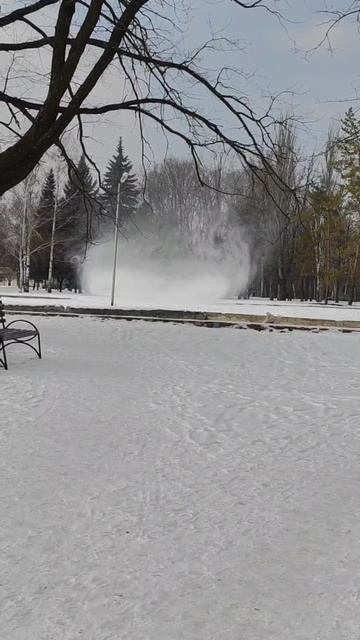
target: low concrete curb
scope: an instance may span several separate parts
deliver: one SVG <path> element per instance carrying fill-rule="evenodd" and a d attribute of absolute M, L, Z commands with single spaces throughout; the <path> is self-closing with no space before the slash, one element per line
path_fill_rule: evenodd
<path fill-rule="evenodd" d="M 249 328 L 260 331 L 265 330 L 280 330 L 323 331 L 334 329 L 347 333 L 360 331 L 360 321 L 335 320 L 310 318 L 272 317 L 270 322 L 264 315 L 234 314 L 157 309 L 149 310 L 142 310 L 77 307 L 67 307 L 59 305 L 26 305 L 6 304 L 6 313 L 14 314 L 74 317 L 84 316 L 105 319 L 139 320 L 157 322 L 189 323 L 200 326 L 215 327 L 226 327 Z"/>

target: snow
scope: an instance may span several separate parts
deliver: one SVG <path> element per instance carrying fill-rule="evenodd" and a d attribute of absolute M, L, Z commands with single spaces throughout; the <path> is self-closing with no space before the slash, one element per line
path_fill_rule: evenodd
<path fill-rule="evenodd" d="M 44 359 L 40 361 L 24 348 L 8 347 L 9 371 L 0 371 L 0 484 L 0 624 L 2 640 L 313 640 L 358 640 L 360 624 L 360 499 L 359 378 L 360 342 L 357 334 L 261 333 L 151 323 L 44 317 L 37 319 L 43 337 Z"/>
<path fill-rule="evenodd" d="M 360 321 L 360 303 L 356 303 L 350 307 L 345 303 L 330 303 L 326 305 L 322 303 L 294 301 L 290 302 L 272 301 L 260 298 L 252 298 L 248 300 L 240 300 L 234 299 L 226 300 L 216 299 L 199 304 L 192 302 L 170 303 L 163 297 L 154 298 L 151 303 L 137 298 L 119 297 L 115 301 L 115 309 L 131 310 L 142 309 L 187 310 L 214 313 L 255 315 L 264 316 L 268 313 L 278 316 L 294 318 L 305 318 L 337 320 Z M 9 293 L 9 288 L 5 287 L 0 288 L 0 294 L 5 305 L 23 305 L 36 307 L 45 305 L 78 308 L 110 309 L 110 298 L 98 295 L 78 294 L 67 292 L 60 294 L 56 292 L 49 294 L 43 291 L 26 294 L 20 294 L 13 288 Z"/>

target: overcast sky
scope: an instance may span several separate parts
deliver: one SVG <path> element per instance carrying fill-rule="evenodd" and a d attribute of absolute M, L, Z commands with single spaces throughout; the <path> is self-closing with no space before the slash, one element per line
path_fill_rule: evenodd
<path fill-rule="evenodd" d="M 239 42 L 239 47 L 231 52 L 213 55 L 204 61 L 204 66 L 213 70 L 223 65 L 231 65 L 253 75 L 250 79 L 240 79 L 239 84 L 242 91 L 251 98 L 251 103 L 259 112 L 265 108 L 267 96 L 283 91 L 295 92 L 284 97 L 280 106 L 285 110 L 292 109 L 302 122 L 306 122 L 306 127 L 300 127 L 300 134 L 303 146 L 308 150 L 313 146 L 320 147 L 324 140 L 331 119 L 338 121 L 348 104 L 335 101 L 355 97 L 360 84 L 358 67 L 360 40 L 357 25 L 352 21 L 344 22 L 332 33 L 331 40 L 332 50 L 325 44 L 310 55 L 305 53 L 319 44 L 326 30 L 325 17 L 316 12 L 326 8 L 344 9 L 351 0 L 269 0 L 269 5 L 277 7 L 284 17 L 282 24 L 274 16 L 262 10 L 245 10 L 238 7 L 230 0 L 186 0 L 191 8 L 187 25 L 182 24 L 183 34 L 174 31 L 173 37 L 179 49 L 179 58 L 182 51 L 197 47 L 214 33 Z M 123 136 L 125 147 L 135 164 L 139 164 L 141 150 L 137 129 L 130 116 L 114 114 L 87 128 L 90 137 L 89 148 L 101 165 L 106 162 L 116 145 L 119 135 Z M 121 94 L 121 77 L 113 70 L 108 72 L 101 85 L 96 91 L 95 102 L 116 101 Z M 159 131 L 151 130 L 149 134 L 156 158 L 160 159 L 165 150 L 164 138 Z M 170 152 L 183 155 L 185 151 L 177 140 L 171 140 Z M 28 91 L 35 92 L 32 85 Z M 4 4 L 13 5 L 7 0 Z"/>
<path fill-rule="evenodd" d="M 240 42 L 241 47 L 236 51 L 211 59 L 211 66 L 230 64 L 254 75 L 249 81 L 241 81 L 241 85 L 252 98 L 254 104 L 261 110 L 266 101 L 262 96 L 284 91 L 294 92 L 294 96 L 285 96 L 282 103 L 284 109 L 292 109 L 307 126 L 299 131 L 304 147 L 309 150 L 314 145 L 319 149 L 325 139 L 330 120 L 337 122 L 348 105 L 335 101 L 356 97 L 359 84 L 359 68 L 360 36 L 355 22 L 344 22 L 331 34 L 331 51 L 327 43 L 311 54 L 307 53 L 319 44 L 326 30 L 325 16 L 316 12 L 326 8 L 345 8 L 348 3 L 344 0 L 329 2 L 322 0 L 280 0 L 276 5 L 285 18 L 282 25 L 276 18 L 261 10 L 244 11 L 228 0 L 197 0 L 192 2 L 191 17 L 184 35 L 179 41 L 179 45 L 185 47 L 197 46 L 215 32 Z M 92 144 L 92 149 L 102 163 L 107 158 L 119 131 L 123 136 L 126 149 L 135 162 L 139 162 L 140 148 L 138 136 L 130 118 L 121 115 L 109 118 L 91 130 L 97 141 Z M 151 140 L 156 156 L 160 157 L 165 149 L 160 132 L 152 132 Z M 179 142 L 172 140 L 170 150 L 174 153 L 186 153 Z"/>

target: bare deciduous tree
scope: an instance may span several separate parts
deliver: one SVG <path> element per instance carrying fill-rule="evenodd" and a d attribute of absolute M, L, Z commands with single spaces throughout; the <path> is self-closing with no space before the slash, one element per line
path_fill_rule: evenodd
<path fill-rule="evenodd" d="M 0 122 L 10 136 L 15 136 L 0 153 L 0 195 L 24 179 L 52 145 L 59 145 L 66 154 L 60 138 L 70 125 L 76 124 L 84 150 L 84 115 L 99 115 L 117 111 L 128 111 L 137 116 L 142 136 L 143 154 L 147 155 L 143 124 L 146 119 L 160 126 L 166 134 L 177 136 L 188 146 L 201 181 L 201 155 L 204 149 L 214 149 L 218 145 L 225 145 L 231 148 L 251 171 L 256 171 L 260 157 L 264 166 L 268 166 L 264 149 L 272 145 L 270 131 L 273 124 L 270 108 L 261 116 L 256 114 L 242 89 L 230 85 L 231 69 L 219 69 L 213 79 L 199 64 L 215 46 L 223 47 L 223 39 L 215 39 L 182 58 L 162 27 L 177 28 L 177 12 L 186 9 L 176 0 L 165 3 L 158 0 L 34 0 L 20 5 L 0 18 L 0 27 L 10 40 L 0 42 L 0 50 L 8 55 L 4 84 L 0 94 L 0 102 L 8 111 L 9 117 Z M 42 63 L 45 68 L 37 79 L 36 89 L 42 94 L 37 99 L 25 98 L 17 82 L 17 92 L 12 92 L 12 78 L 15 73 L 17 55 L 31 56 L 34 51 L 43 54 Z M 112 73 L 120 73 L 125 86 L 122 100 L 93 105 L 91 94 L 111 65 Z M 203 107 L 194 106 L 194 87 L 216 103 L 232 121 L 228 131 L 222 121 L 206 113 Z M 263 0 L 233 0 L 241 13 L 253 9 L 263 9 L 275 14 L 271 0 L 268 7 Z M 54 24 L 49 28 L 49 15 Z"/>
<path fill-rule="evenodd" d="M 151 208 L 151 214 L 162 229 L 167 229 L 172 232 L 176 228 L 179 232 L 184 243 L 191 249 L 208 240 L 209 234 L 213 234 L 222 222 L 221 204 L 216 191 L 208 188 L 200 189 L 194 166 L 191 161 L 170 157 L 159 165 L 155 165 L 148 175 L 146 196 Z M 216 184 L 216 170 L 207 169 L 203 176 L 209 184 Z"/>

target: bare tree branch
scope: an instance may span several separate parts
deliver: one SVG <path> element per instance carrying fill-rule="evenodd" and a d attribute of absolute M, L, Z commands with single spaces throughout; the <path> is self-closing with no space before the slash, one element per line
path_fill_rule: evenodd
<path fill-rule="evenodd" d="M 37 2 L 33 2 L 26 6 L 18 9 L 5 15 L 4 17 L 0 18 L 0 28 L 7 26 L 21 20 L 26 16 L 32 13 L 35 13 L 44 8 L 51 5 L 55 4 L 60 0 L 38 0 Z"/>
<path fill-rule="evenodd" d="M 247 98 L 230 86 L 226 79 L 231 70 L 222 68 L 213 80 L 198 67 L 198 56 L 203 56 L 223 39 L 213 38 L 179 61 L 175 59 L 173 46 L 159 27 L 159 20 L 171 23 L 167 10 L 177 5 L 161 4 L 161 12 L 149 5 L 149 0 L 42 0 L 28 4 L 0 18 L 0 27 L 21 22 L 41 36 L 35 40 L 27 36 L 0 43 L 0 50 L 11 55 L 17 52 L 38 51 L 50 46 L 51 56 L 46 94 L 43 99 L 32 100 L 20 93 L 12 96 L 6 84 L 0 94 L 0 101 L 10 109 L 14 119 L 14 110 L 18 110 L 29 124 L 25 133 L 17 122 L 20 138 L 0 153 L 0 195 L 26 177 L 50 147 L 59 143 L 61 137 L 72 122 L 77 122 L 82 149 L 86 155 L 82 115 L 98 115 L 125 110 L 137 115 L 141 132 L 143 156 L 145 151 L 143 118 L 160 124 L 164 131 L 179 138 L 188 146 L 201 180 L 199 151 L 214 148 L 218 145 L 224 145 L 233 150 L 249 169 L 256 172 L 259 164 L 273 175 L 274 169 L 268 161 L 266 150 L 272 148 L 271 128 L 276 122 L 269 110 L 261 116 L 256 115 Z M 109 66 L 116 60 L 131 93 L 122 100 L 98 105 L 88 104 L 88 98 Z M 229 135 L 221 123 L 192 105 L 191 94 L 194 87 L 201 87 L 235 122 L 236 134 Z M 41 19 L 43 9 L 55 4 L 59 4 L 52 34 L 47 34 L 39 20 L 29 19 L 29 15 Z M 280 15 L 262 0 L 249 1 L 229 0 L 240 9 L 263 9 L 275 15 Z M 98 55 L 84 77 L 84 64 L 97 51 Z M 182 119 L 177 127 L 171 123 L 170 117 L 177 113 Z M 281 178 L 275 176 L 276 183 L 281 185 Z"/>

